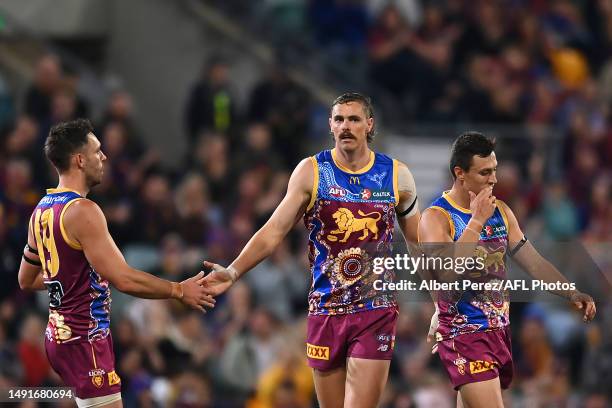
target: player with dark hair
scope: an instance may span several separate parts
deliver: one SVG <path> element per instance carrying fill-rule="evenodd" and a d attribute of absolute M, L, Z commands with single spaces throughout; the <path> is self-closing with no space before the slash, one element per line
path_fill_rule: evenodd
<path fill-rule="evenodd" d="M 346 93 L 333 101 L 329 120 L 336 147 L 305 159 L 296 167 L 289 182 L 287 194 L 269 220 L 251 239 L 237 258 L 226 268 L 207 262 L 205 266 L 214 270 L 204 281 L 217 294 L 224 292 L 239 278 L 272 253 L 302 216 L 309 233 L 309 256 L 313 283 L 309 295 L 309 309 L 306 353 L 313 372 L 316 392 L 321 408 L 349 407 L 354 408 L 377 406 L 386 382 L 394 342 L 398 310 L 394 294 L 373 289 L 375 279 L 393 280 L 393 271 L 387 271 L 382 277 L 373 274 L 372 261 L 375 257 L 390 255 L 396 217 L 406 239 L 416 244 L 419 213 L 414 179 L 404 164 L 383 154 L 373 152 L 368 145 L 374 138 L 374 115 L 370 99 L 358 93 Z"/>
<path fill-rule="evenodd" d="M 510 256 L 531 276 L 549 282 L 569 282 L 550 262 L 543 258 L 524 236 L 513 212 L 506 204 L 493 195 L 493 188 L 497 182 L 496 175 L 497 162 L 494 141 L 478 132 L 466 132 L 458 137 L 452 147 L 450 168 L 454 181 L 451 190 L 445 192 L 424 211 L 419 227 L 419 239 L 422 244 L 441 244 L 453 242 L 463 245 L 456 248 L 456 252 L 469 252 L 471 256 L 483 257 L 485 270 L 478 277 L 484 278 L 487 282 L 502 281 L 506 278 L 506 256 Z M 457 406 L 473 408 L 488 407 L 503 407 L 501 389 L 507 389 L 513 377 L 513 367 L 509 325 L 509 295 L 502 291 L 491 291 L 457 290 L 435 295 L 436 307 L 428 340 L 432 341 L 435 331 L 436 348 L 454 387 L 458 390 Z M 591 296 L 572 290 L 553 292 L 566 298 L 584 312 L 584 321 L 592 320 L 597 310 Z"/>
<path fill-rule="evenodd" d="M 46 156 L 60 175 L 58 188 L 48 189 L 31 216 L 28 231 L 28 241 L 23 254 L 18 276 L 20 288 L 32 290 L 49 290 L 49 319 L 45 334 L 45 349 L 51 365 L 69 387 L 74 387 L 78 407 L 121 407 L 120 380 L 115 371 L 110 322 L 111 296 L 109 282 L 121 291 L 140 298 L 162 299 L 175 298 L 194 308 L 204 311 L 203 306 L 214 307 L 214 301 L 201 284 L 202 273 L 179 283 L 168 281 L 129 267 L 108 231 L 106 220 L 100 208 L 92 201 L 85 198 L 92 187 L 100 183 L 106 158 L 88 120 L 81 119 L 53 126 L 47 138 L 44 149 Z"/>

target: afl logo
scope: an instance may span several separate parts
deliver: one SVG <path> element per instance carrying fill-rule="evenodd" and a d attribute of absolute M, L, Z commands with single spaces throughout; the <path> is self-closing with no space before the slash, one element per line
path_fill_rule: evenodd
<path fill-rule="evenodd" d="M 331 186 L 329 190 L 329 194 L 334 197 L 338 198 L 339 197 L 344 197 L 347 195 L 347 191 L 343 188 L 338 186 Z"/>
<path fill-rule="evenodd" d="M 372 195 L 371 191 L 368 189 L 363 189 L 361 193 L 361 199 L 366 200 L 370 199 Z"/>

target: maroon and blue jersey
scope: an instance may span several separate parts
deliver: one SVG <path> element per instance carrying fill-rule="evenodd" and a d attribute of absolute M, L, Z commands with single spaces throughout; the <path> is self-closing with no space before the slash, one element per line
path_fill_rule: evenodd
<path fill-rule="evenodd" d="M 393 282 L 394 272 L 388 269 L 381 275 L 373 273 L 373 258 L 391 256 L 396 206 L 398 202 L 397 173 L 397 161 L 383 154 L 371 152 L 368 164 L 358 171 L 352 171 L 337 163 L 334 150 L 326 150 L 310 158 L 314 167 L 314 184 L 310 202 L 303 219 L 309 232 L 309 257 L 312 280 L 309 296 L 309 315 L 327 315 L 344 314 L 396 306 L 396 301 L 392 293 L 374 289 L 374 281 Z"/>
<path fill-rule="evenodd" d="M 64 229 L 63 218 L 66 210 L 75 202 L 84 198 L 76 192 L 65 189 L 47 189 L 47 195 L 42 198 L 35 209 L 30 221 L 31 232 L 35 239 L 38 253 L 42 266 L 44 282 L 49 294 L 49 319 L 46 331 L 46 335 L 49 340 L 58 343 L 93 341 L 107 337 L 109 333 L 111 296 L 108 281 L 101 278 L 87 260 L 80 244 L 69 237 Z"/>
<path fill-rule="evenodd" d="M 454 337 L 462 334 L 502 329 L 509 325 L 509 309 L 510 305 L 508 292 L 503 290 L 458 290 L 438 293 L 437 300 L 439 312 L 439 325 L 436 337 L 438 341 Z M 467 272 L 463 279 L 468 279 L 474 282 L 490 282 L 492 288 L 498 287 L 506 278 L 506 254 L 508 242 L 508 225 L 506 216 L 498 204 L 493 214 L 483 226 L 474 255 L 482 260 L 484 264 L 484 270 Z M 448 192 L 444 192 L 441 197 L 435 200 L 429 208 L 442 212 L 448 219 L 452 240 L 457 241 L 463 233 L 472 216 L 471 211 L 460 206 L 448 196 Z M 459 287 L 463 287 L 460 281 Z"/>

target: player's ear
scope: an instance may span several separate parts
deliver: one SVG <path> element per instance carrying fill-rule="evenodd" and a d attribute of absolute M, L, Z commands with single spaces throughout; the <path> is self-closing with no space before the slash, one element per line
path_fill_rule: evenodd
<path fill-rule="evenodd" d="M 80 153 L 77 153 L 74 155 L 74 159 L 76 163 L 77 167 L 77 168 L 81 169 L 84 167 L 85 163 L 84 159 L 84 155 Z"/>
<path fill-rule="evenodd" d="M 374 119 L 375 118 L 371 117 L 367 119 L 368 129 L 368 133 L 372 132 L 374 125 Z"/>
<path fill-rule="evenodd" d="M 461 167 L 457 166 L 456 165 L 453 169 L 454 174 L 458 180 L 464 181 L 466 172 Z"/>

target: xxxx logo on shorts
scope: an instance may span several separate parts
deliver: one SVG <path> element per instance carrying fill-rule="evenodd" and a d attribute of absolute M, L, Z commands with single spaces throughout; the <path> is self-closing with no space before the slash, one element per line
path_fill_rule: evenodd
<path fill-rule="evenodd" d="M 479 373 L 494 369 L 496 365 L 496 363 L 488 361 L 478 360 L 470 362 L 470 373 L 473 374 Z"/>
<path fill-rule="evenodd" d="M 329 347 L 320 346 L 314 345 L 307 343 L 307 356 L 314 359 L 327 360 L 329 360 L 330 356 L 329 355 Z"/>
<path fill-rule="evenodd" d="M 116 384 L 119 384 L 121 381 L 120 377 L 118 376 L 114 370 L 110 372 L 109 371 L 108 376 L 109 386 L 112 386 Z"/>

